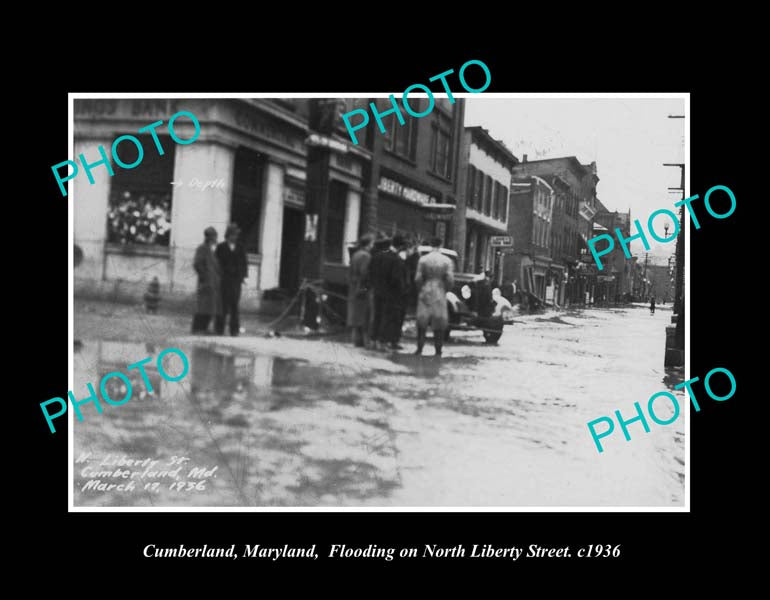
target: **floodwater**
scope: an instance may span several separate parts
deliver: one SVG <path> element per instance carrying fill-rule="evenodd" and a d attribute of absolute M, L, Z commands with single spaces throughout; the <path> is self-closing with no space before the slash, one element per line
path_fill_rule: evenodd
<path fill-rule="evenodd" d="M 75 420 L 74 506 L 177 506 L 181 507 L 344 506 L 683 506 L 685 394 L 673 388 L 682 374 L 663 368 L 665 329 L 672 312 L 631 307 L 519 317 L 504 333 L 498 345 L 487 346 L 479 333 L 456 335 L 438 360 L 428 340 L 424 357 L 412 356 L 413 339 L 404 340 L 405 351 L 395 355 L 356 349 L 341 341 L 264 338 L 170 337 L 166 345 L 87 339 L 75 356 L 75 396 L 87 397 L 86 383 L 97 385 L 105 374 L 116 371 L 131 374 L 133 395 L 123 406 L 105 404 L 100 415 L 91 403 L 82 405 L 83 422 Z M 619 410 L 626 420 L 635 416 L 634 401 L 646 409 L 649 397 L 660 390 L 674 393 L 683 409 L 678 419 L 664 427 L 647 418 L 649 434 L 639 421 L 627 425 L 632 439 L 626 441 L 616 421 L 614 433 L 602 440 L 604 452 L 598 453 L 586 423 Z M 189 372 L 179 383 L 163 380 L 153 358 L 170 346 L 181 348 L 189 359 Z M 148 394 L 138 372 L 125 367 L 150 355 L 146 371 L 154 391 Z M 125 384 L 113 377 L 106 390 L 115 401 L 126 396 Z M 671 404 L 663 397 L 655 403 L 656 416 L 663 421 L 674 413 Z M 172 376 L 182 371 L 181 360 L 171 354 L 163 363 Z"/>

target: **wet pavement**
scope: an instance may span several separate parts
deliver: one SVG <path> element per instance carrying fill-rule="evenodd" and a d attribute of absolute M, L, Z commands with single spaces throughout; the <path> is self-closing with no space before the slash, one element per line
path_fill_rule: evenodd
<path fill-rule="evenodd" d="M 634 401 L 644 406 L 655 391 L 672 391 L 684 407 L 684 393 L 672 390 L 683 374 L 663 368 L 665 328 L 672 313 L 664 307 L 652 316 L 646 308 L 628 307 L 520 316 L 504 333 L 498 345 L 485 345 L 479 333 L 456 334 L 439 360 L 428 346 L 424 357 L 412 356 L 413 339 L 405 339 L 402 353 L 393 355 L 356 349 L 340 340 L 250 337 L 226 338 L 159 333 L 157 323 L 145 325 L 150 343 L 84 336 L 82 348 L 75 353 L 75 396 L 85 398 L 88 381 L 97 386 L 103 376 L 151 355 L 146 371 L 155 392 L 148 395 L 137 371 L 132 369 L 133 398 L 121 406 L 104 405 L 101 415 L 90 405 L 83 405 L 84 422 L 75 421 L 74 506 L 175 506 L 198 507 L 309 506 L 682 506 L 684 501 L 684 413 L 668 427 L 651 423 L 647 434 L 639 422 L 629 425 L 632 441 L 625 440 L 617 423 L 615 434 L 603 439 L 604 452 L 598 454 L 586 422 L 618 411 L 631 419 Z M 190 360 L 190 373 L 178 383 L 161 379 L 153 358 L 170 346 L 181 348 Z M 126 394 L 119 379 L 111 379 L 107 392 L 118 400 Z M 655 404 L 660 420 L 671 415 L 670 404 Z M 164 364 L 173 375 L 182 369 L 172 355 Z"/>

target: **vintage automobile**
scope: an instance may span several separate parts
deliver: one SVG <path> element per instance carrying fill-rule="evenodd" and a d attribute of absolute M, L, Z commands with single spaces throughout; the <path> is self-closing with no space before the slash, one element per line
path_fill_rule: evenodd
<path fill-rule="evenodd" d="M 487 343 L 496 343 L 502 335 L 504 326 L 513 323 L 513 311 L 509 302 L 501 295 L 497 289 L 493 289 L 483 274 L 462 273 L 457 269 L 458 255 L 454 250 L 442 248 L 441 252 L 452 260 L 455 266 L 453 289 L 446 294 L 448 307 L 450 327 L 444 336 L 448 339 L 452 330 L 461 331 L 481 331 Z M 406 260 L 409 272 L 410 289 L 407 310 L 407 314 L 414 318 L 417 301 L 417 291 L 414 279 L 417 263 L 420 257 L 432 250 L 431 246 L 421 245 Z M 343 297 L 347 294 L 347 267 L 343 267 L 336 272 L 327 272 L 325 278 L 327 284 Z M 390 237 L 376 241 L 372 252 L 384 251 L 389 247 Z M 343 314 L 346 308 L 343 302 L 336 309 Z M 352 245 L 347 248 L 351 256 L 356 248 Z"/>
<path fill-rule="evenodd" d="M 508 301 L 501 297 L 499 290 L 495 291 L 484 275 L 460 272 L 457 268 L 458 256 L 456 251 L 442 247 L 441 252 L 455 263 L 454 288 L 446 293 L 450 327 L 446 333 L 447 340 L 452 330 L 473 331 L 481 331 L 487 343 L 496 343 L 502 336 L 504 325 L 513 323 L 513 312 Z M 431 246 L 419 246 L 416 253 L 412 256 L 411 269 L 414 270 L 419 257 L 431 251 Z M 416 306 L 416 289 L 413 300 Z"/>

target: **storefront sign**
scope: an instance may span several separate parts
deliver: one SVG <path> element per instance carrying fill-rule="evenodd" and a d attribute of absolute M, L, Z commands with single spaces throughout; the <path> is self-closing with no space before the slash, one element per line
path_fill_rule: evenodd
<path fill-rule="evenodd" d="M 118 100 L 112 99 L 74 99 L 74 112 L 76 116 L 87 115 L 97 116 L 106 115 L 114 115 L 118 106 Z"/>
<path fill-rule="evenodd" d="M 513 246 L 513 240 L 512 236 L 490 236 L 490 246 L 495 247 L 509 247 Z"/>
<path fill-rule="evenodd" d="M 267 120 L 266 117 L 254 109 L 250 110 L 243 108 L 238 108 L 235 114 L 235 122 L 237 126 L 282 145 L 297 151 L 303 145 L 300 137 L 290 135 L 279 127 Z"/>
<path fill-rule="evenodd" d="M 313 133 L 307 137 L 305 141 L 307 145 L 312 146 L 329 148 L 336 151 L 345 153 L 349 150 L 347 144 L 334 140 L 331 138 L 318 134 Z"/>
<path fill-rule="evenodd" d="M 302 189 L 289 186 L 284 187 L 284 203 L 291 206 L 304 209 L 305 205 L 305 191 Z"/>
<path fill-rule="evenodd" d="M 405 199 L 415 203 L 424 205 L 437 203 L 436 197 L 430 195 L 409 187 L 403 185 L 391 179 L 381 176 L 378 188 L 380 190 Z"/>

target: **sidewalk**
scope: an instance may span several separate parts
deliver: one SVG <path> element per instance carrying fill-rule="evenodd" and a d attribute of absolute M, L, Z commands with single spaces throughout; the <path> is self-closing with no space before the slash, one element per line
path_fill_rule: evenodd
<path fill-rule="evenodd" d="M 161 307 L 155 315 L 146 312 L 144 306 L 93 300 L 84 300 L 76 298 L 74 304 L 74 339 L 98 339 L 116 341 L 149 342 L 158 342 L 169 338 L 190 335 L 192 315 L 175 309 Z M 244 336 L 266 335 L 277 317 L 273 315 L 250 314 L 241 314 L 241 327 L 245 329 Z M 291 329 L 298 319 L 289 316 L 279 326 L 279 330 Z"/>

